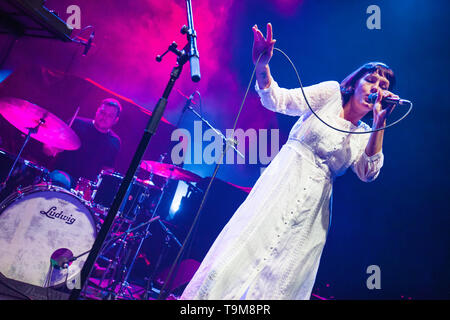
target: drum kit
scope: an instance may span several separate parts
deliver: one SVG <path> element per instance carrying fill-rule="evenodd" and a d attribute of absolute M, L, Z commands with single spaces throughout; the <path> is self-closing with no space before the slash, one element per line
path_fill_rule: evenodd
<path fill-rule="evenodd" d="M 50 112 L 28 101 L 12 98 L 1 98 L 0 103 L 0 114 L 16 128 L 27 135 L 18 154 L 14 156 L 5 151 L 0 150 L 1 171 L 0 182 L 0 189 L 5 195 L 0 205 L 0 272 L 8 278 L 46 288 L 62 288 L 76 281 L 104 219 L 124 178 L 120 173 L 108 171 L 100 172 L 95 182 L 80 177 L 75 188 L 69 190 L 53 183 L 49 170 L 20 157 L 30 137 L 49 146 L 64 150 L 75 150 L 80 147 L 81 143 L 77 135 L 66 123 Z M 168 238 L 172 239 L 180 246 L 182 245 L 157 213 L 166 188 L 170 181 L 177 180 L 190 184 L 200 181 L 200 176 L 174 165 L 165 163 L 160 158 L 160 162 L 145 160 L 141 163 L 139 171 L 141 179 L 135 176 L 100 254 L 93 272 L 97 274 L 98 282 L 91 281 L 87 284 L 95 289 L 93 298 L 136 299 L 128 281 L 135 262 L 141 253 L 143 242 L 150 237 L 149 227 L 151 223 L 157 222 Z M 164 179 L 165 184 L 159 188 L 152 180 L 155 175 Z M 162 257 L 158 257 L 158 265 Z"/>

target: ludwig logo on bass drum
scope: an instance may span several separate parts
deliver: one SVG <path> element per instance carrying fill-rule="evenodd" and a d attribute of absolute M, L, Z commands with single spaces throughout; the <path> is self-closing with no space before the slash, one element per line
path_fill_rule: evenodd
<path fill-rule="evenodd" d="M 73 215 L 68 216 L 62 214 L 65 211 L 57 212 L 58 211 L 57 207 L 53 206 L 47 211 L 40 211 L 40 214 L 43 214 L 47 216 L 48 218 L 53 219 L 59 219 L 65 221 L 66 224 L 72 224 L 77 220 L 71 216 Z"/>

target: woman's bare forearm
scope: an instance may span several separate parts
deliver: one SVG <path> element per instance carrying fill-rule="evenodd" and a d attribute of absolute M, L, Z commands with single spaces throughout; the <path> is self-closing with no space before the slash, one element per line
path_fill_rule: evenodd
<path fill-rule="evenodd" d="M 270 69 L 268 65 L 263 65 L 265 66 L 258 66 L 256 69 L 256 78 L 258 85 L 260 89 L 265 89 L 269 87 L 271 83 L 271 78 Z"/>
<path fill-rule="evenodd" d="M 365 149 L 365 151 L 368 156 L 372 156 L 380 152 L 382 149 L 384 134 L 384 130 L 379 130 L 381 131 L 373 132 L 370 137 L 367 145 Z M 374 125 L 373 128 L 376 129 L 383 127 L 387 124 L 385 119 L 384 122 L 380 125 Z"/>

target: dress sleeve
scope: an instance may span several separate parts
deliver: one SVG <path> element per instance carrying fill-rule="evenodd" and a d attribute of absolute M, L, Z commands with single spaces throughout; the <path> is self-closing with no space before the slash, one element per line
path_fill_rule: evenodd
<path fill-rule="evenodd" d="M 352 169 L 359 178 L 361 180 L 364 182 L 371 182 L 377 178 L 383 165 L 384 161 L 384 155 L 382 150 L 379 152 L 369 157 L 366 153 L 365 150 L 368 140 L 368 138 L 362 140 L 359 147 L 359 156 L 356 160 L 351 166 Z"/>
<path fill-rule="evenodd" d="M 266 108 L 273 111 L 292 116 L 300 116 L 310 111 L 305 101 L 301 88 L 291 89 L 280 88 L 275 80 L 272 79 L 270 87 L 260 90 L 257 82 L 255 88 L 260 97 L 262 105 Z M 334 81 L 326 81 L 308 87 L 304 87 L 305 94 L 312 109 L 315 111 L 319 109 L 329 101 L 340 96 L 340 86 L 338 82 Z"/>

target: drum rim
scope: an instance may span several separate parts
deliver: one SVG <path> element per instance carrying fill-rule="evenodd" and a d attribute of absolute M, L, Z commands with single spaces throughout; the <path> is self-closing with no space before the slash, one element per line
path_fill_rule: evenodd
<path fill-rule="evenodd" d="M 99 178 L 99 177 L 104 175 L 108 176 L 112 176 L 117 177 L 123 179 L 124 177 L 120 172 L 116 172 L 116 171 L 113 172 L 109 170 L 101 170 L 100 175 L 99 173 L 97 178 Z"/>
<path fill-rule="evenodd" d="M 50 173 L 48 169 L 43 166 L 40 165 L 32 161 L 25 159 L 23 159 L 23 163 L 28 167 L 35 169 L 45 174 L 49 174 Z"/>

